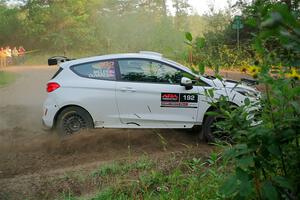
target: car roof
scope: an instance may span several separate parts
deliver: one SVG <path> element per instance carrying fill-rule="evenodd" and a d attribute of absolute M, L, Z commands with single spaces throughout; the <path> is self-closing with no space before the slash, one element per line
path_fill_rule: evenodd
<path fill-rule="evenodd" d="M 132 58 L 143 59 L 149 59 L 163 62 L 169 64 L 173 66 L 175 65 L 178 68 L 184 71 L 186 71 L 192 73 L 192 71 L 188 68 L 176 62 L 165 58 L 160 54 L 159 53 L 143 51 L 144 52 L 136 53 L 132 53 L 116 54 L 112 54 L 97 56 L 82 58 L 69 61 L 65 62 L 59 64 L 59 66 L 63 68 L 67 68 L 71 66 L 85 63 L 103 60 L 118 59 Z"/>

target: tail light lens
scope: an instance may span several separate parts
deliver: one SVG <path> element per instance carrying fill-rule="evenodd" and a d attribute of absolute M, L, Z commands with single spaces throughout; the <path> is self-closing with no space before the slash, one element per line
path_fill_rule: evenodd
<path fill-rule="evenodd" d="M 55 91 L 56 89 L 60 88 L 60 85 L 57 83 L 55 82 L 51 82 L 47 84 L 47 92 L 49 93 Z"/>

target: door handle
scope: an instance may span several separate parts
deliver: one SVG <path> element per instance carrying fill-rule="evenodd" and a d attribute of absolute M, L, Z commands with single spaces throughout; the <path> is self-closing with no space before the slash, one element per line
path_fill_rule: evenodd
<path fill-rule="evenodd" d="M 136 92 L 136 89 L 129 87 L 124 87 L 126 88 L 121 88 L 121 91 L 124 92 Z"/>

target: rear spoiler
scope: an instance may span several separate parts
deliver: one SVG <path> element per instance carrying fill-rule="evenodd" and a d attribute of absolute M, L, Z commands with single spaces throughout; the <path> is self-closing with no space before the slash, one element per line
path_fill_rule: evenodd
<path fill-rule="evenodd" d="M 242 82 L 250 86 L 257 85 L 258 85 L 258 81 L 253 79 L 243 78 L 241 78 L 241 82 Z"/>
<path fill-rule="evenodd" d="M 72 60 L 76 60 L 75 59 L 71 59 L 64 56 L 54 56 L 48 59 L 48 64 L 49 66 L 54 65 L 56 65 L 60 63 L 65 62 Z"/>

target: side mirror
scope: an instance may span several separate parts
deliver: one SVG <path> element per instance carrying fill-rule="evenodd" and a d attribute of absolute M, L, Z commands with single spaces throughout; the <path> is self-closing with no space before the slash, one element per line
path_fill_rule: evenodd
<path fill-rule="evenodd" d="M 193 84 L 191 79 L 184 77 L 182 77 L 181 80 L 180 85 L 185 87 L 187 91 L 188 90 L 189 90 L 193 88 Z"/>

